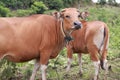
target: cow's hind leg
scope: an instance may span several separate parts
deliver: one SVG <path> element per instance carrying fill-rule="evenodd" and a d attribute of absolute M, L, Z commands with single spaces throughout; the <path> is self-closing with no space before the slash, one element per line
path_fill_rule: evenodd
<path fill-rule="evenodd" d="M 89 51 L 91 59 L 93 62 L 95 70 L 94 79 L 94 80 L 98 80 L 98 76 L 100 67 L 100 61 L 98 57 L 98 51 L 95 46 L 90 46 Z"/>
<path fill-rule="evenodd" d="M 32 74 L 30 78 L 30 80 L 35 80 L 35 76 L 37 72 L 38 68 L 39 70 L 40 64 L 38 60 L 37 59 L 34 65 L 34 68 Z"/>
<path fill-rule="evenodd" d="M 108 62 L 106 56 L 107 58 L 107 50 L 103 51 L 101 58 L 101 68 L 106 71 L 105 72 L 104 80 L 107 80 L 108 68 Z"/>

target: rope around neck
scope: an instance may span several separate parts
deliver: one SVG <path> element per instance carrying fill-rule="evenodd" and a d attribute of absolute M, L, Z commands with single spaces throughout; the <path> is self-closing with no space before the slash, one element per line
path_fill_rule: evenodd
<path fill-rule="evenodd" d="M 66 37 L 66 36 L 63 26 L 63 20 L 64 19 L 60 18 L 60 26 L 63 36 Z"/>
<path fill-rule="evenodd" d="M 63 26 L 64 26 L 63 23 L 63 18 L 60 18 L 60 27 L 63 35 L 67 43 L 72 40 L 74 39 L 69 35 L 71 34 L 73 30 L 71 31 L 69 32 L 71 33 L 66 34 Z"/>

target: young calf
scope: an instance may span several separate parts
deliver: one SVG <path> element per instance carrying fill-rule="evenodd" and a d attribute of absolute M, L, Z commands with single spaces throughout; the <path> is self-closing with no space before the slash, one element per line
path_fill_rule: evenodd
<path fill-rule="evenodd" d="M 107 56 L 107 52 L 109 40 L 109 31 L 107 26 L 104 22 L 98 21 L 88 21 L 90 22 L 86 21 L 83 20 L 81 21 L 83 26 L 82 29 L 76 31 L 72 33 L 72 38 L 73 36 L 74 40 L 70 42 L 69 43 L 66 47 L 67 47 L 67 54 L 68 60 L 67 67 L 67 71 L 71 70 L 70 69 L 72 59 L 72 55 L 73 53 L 77 53 L 78 55 L 80 70 L 81 75 L 82 73 L 82 57 L 81 59 L 82 53 L 89 53 L 90 57 L 93 62 L 95 69 L 95 71 L 94 80 L 97 80 L 98 79 L 99 67 L 101 64 L 101 68 L 106 70 L 106 74 L 107 72 L 108 66 L 106 56 Z M 88 13 L 86 12 L 81 12 L 82 16 L 81 16 L 83 19 L 88 16 Z"/>

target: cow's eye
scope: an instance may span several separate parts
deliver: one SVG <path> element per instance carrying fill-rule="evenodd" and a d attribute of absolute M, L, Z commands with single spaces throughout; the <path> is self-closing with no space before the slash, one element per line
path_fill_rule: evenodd
<path fill-rule="evenodd" d="M 67 18 L 70 18 L 70 16 L 68 15 L 64 16 Z"/>
<path fill-rule="evenodd" d="M 81 15 L 78 15 L 78 17 L 81 17 Z"/>

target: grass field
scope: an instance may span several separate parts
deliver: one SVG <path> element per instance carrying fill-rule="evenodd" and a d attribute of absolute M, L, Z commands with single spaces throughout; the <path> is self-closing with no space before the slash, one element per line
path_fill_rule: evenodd
<path fill-rule="evenodd" d="M 87 20 L 91 21 L 92 20 L 97 20 L 104 21 L 108 26 L 110 30 L 110 43 L 108 53 L 108 59 L 109 65 L 113 66 L 112 67 L 112 71 L 109 71 L 108 75 L 108 79 L 106 80 L 120 80 L 120 8 L 116 7 L 110 7 L 106 6 L 108 7 L 87 7 L 89 8 L 85 11 L 89 11 L 90 15 Z M 53 60 L 50 60 L 50 62 L 48 66 L 47 72 L 47 76 L 48 80 L 91 80 L 93 76 L 94 72 L 94 67 L 92 62 L 89 57 L 89 54 L 83 55 L 83 74 L 81 77 L 78 73 L 79 71 L 79 67 L 77 61 L 77 57 L 78 56 L 74 55 L 74 58 L 72 66 L 70 71 L 68 72 L 70 73 L 66 73 L 65 68 L 67 61 L 66 52 L 65 48 L 60 54 L 58 57 Z M 13 63 L 3 60 L 1 61 L 0 62 L 0 80 L 29 80 L 29 78 L 31 74 L 33 66 L 33 62 L 23 63 L 19 63 L 17 64 Z M 100 70 L 99 80 L 103 80 L 104 76 L 104 71 L 102 70 Z M 40 71 L 38 71 L 38 73 L 36 77 L 36 80 L 40 77 Z M 82 10 L 84 9 L 86 8 L 82 8 Z"/>

